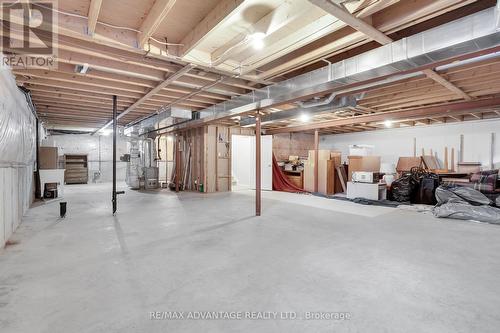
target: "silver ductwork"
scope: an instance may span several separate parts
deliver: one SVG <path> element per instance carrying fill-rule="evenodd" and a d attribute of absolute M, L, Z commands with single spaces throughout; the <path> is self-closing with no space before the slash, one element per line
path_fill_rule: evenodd
<path fill-rule="evenodd" d="M 132 126 L 138 126 L 138 131 L 140 135 L 147 132 L 155 129 L 159 126 L 168 126 L 174 124 L 179 120 L 183 120 L 192 119 L 192 111 L 187 109 L 172 106 L 164 109 L 160 109 L 159 112 L 137 123 L 137 125 Z"/>
<path fill-rule="evenodd" d="M 229 101 L 223 102 L 200 111 L 200 119 L 192 122 L 205 122 L 236 115 L 240 113 L 269 107 L 306 98 L 323 93 L 323 94 L 338 90 L 347 85 L 359 83 L 368 80 L 418 71 L 418 69 L 461 56 L 482 51 L 489 52 L 500 45 L 500 38 L 498 12 L 497 8 L 493 7 L 460 19 L 380 47 L 362 54 L 324 67 L 276 84 L 252 92 L 246 95 L 236 97 Z M 180 127 L 190 126 L 188 122 Z"/>
<path fill-rule="evenodd" d="M 329 113 L 333 114 L 339 112 L 348 108 L 357 106 L 357 98 L 354 96 L 346 96 L 334 100 L 327 104 L 318 104 L 317 106 L 307 107 L 301 107 L 294 109 L 283 111 L 277 112 L 267 115 L 261 117 L 261 121 L 264 125 L 264 123 L 293 119 L 299 117 L 303 114 L 311 116 L 322 113 Z M 240 126 L 251 126 L 255 125 L 255 118 L 245 118 L 240 121 Z"/>
<path fill-rule="evenodd" d="M 334 100 L 337 94 L 335 93 L 331 93 L 329 96 L 319 100 L 305 101 L 306 102 L 298 101 L 297 103 L 300 107 L 305 108 L 309 108 L 321 106 L 329 104 Z"/>

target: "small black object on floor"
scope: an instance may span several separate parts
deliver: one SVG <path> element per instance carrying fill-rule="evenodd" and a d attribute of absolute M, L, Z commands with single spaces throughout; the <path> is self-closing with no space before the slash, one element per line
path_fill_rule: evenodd
<path fill-rule="evenodd" d="M 67 202 L 60 202 L 60 217 L 63 218 L 65 217 L 67 209 Z"/>

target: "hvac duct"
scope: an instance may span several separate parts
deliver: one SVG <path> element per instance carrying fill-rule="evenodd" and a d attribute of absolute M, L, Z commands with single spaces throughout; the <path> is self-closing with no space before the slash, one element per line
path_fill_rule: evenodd
<path fill-rule="evenodd" d="M 481 52 L 494 53 L 500 45 L 500 33 L 498 29 L 500 22 L 497 16 L 498 8 L 490 8 L 485 10 L 406 38 L 399 40 L 362 54 L 324 67 L 276 84 L 207 108 L 200 112 L 200 120 L 195 120 L 170 128 L 173 130 L 236 115 L 242 113 L 275 106 L 286 103 L 301 100 L 322 94 L 326 94 L 340 90 L 347 85 L 353 85 L 365 81 L 408 73 L 416 72 L 421 68 L 460 57 L 467 56 Z M 441 36 L 449 36 L 446 40 Z"/>
<path fill-rule="evenodd" d="M 336 99 L 332 103 L 331 101 L 327 104 L 318 104 L 317 106 L 307 107 L 301 107 L 294 109 L 278 112 L 273 113 L 265 116 L 261 116 L 261 122 L 266 123 L 283 120 L 296 118 L 300 116 L 301 114 L 306 113 L 311 116 L 315 114 L 324 113 L 334 113 L 342 110 L 349 107 L 355 107 L 357 104 L 357 97 L 353 96 L 347 96 Z M 240 123 L 241 126 L 250 126 L 255 125 L 255 118 L 246 118 L 241 120 Z M 324 100 L 330 100 L 331 96 Z"/>

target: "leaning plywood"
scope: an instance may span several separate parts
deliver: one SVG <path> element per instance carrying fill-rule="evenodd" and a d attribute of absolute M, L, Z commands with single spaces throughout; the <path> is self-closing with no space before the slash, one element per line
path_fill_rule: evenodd
<path fill-rule="evenodd" d="M 422 157 L 418 156 L 419 157 L 400 157 L 397 164 L 396 169 L 398 173 L 407 172 L 409 172 L 412 168 L 417 167 L 422 167 L 423 164 Z"/>

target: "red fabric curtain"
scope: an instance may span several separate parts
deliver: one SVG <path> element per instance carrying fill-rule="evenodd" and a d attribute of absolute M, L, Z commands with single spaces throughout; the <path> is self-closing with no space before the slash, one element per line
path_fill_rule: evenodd
<path fill-rule="evenodd" d="M 277 191 L 281 191 L 295 193 L 302 193 L 307 192 L 302 189 L 296 186 L 286 177 L 281 169 L 278 164 L 273 153 L 273 178 L 272 180 L 273 190 Z"/>

